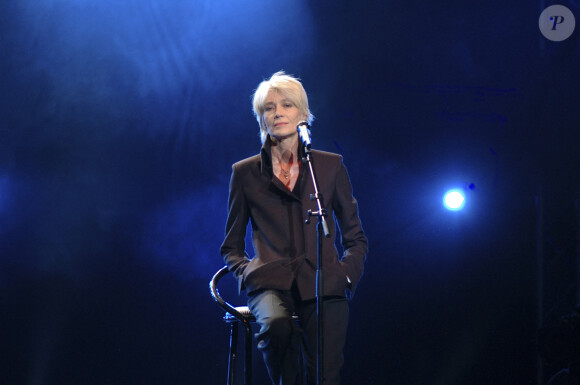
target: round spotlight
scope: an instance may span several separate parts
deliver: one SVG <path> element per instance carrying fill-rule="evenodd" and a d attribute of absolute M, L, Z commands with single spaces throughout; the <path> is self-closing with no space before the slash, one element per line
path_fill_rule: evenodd
<path fill-rule="evenodd" d="M 446 192 L 443 199 L 443 203 L 446 209 L 453 211 L 461 210 L 463 208 L 465 201 L 465 196 L 460 190 L 454 189 Z"/>

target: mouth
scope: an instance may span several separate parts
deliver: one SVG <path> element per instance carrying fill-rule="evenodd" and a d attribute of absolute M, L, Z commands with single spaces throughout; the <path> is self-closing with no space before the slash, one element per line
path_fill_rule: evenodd
<path fill-rule="evenodd" d="M 275 122 L 274 127 L 278 127 L 287 125 L 289 123 L 283 122 L 278 122 L 280 123 L 276 123 Z"/>

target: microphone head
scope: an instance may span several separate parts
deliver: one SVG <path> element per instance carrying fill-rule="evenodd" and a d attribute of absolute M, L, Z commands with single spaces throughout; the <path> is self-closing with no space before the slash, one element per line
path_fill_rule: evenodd
<path fill-rule="evenodd" d="M 310 149 L 311 147 L 310 129 L 309 128 L 310 126 L 307 121 L 302 121 L 298 123 L 297 128 L 297 132 L 298 132 L 301 139 L 307 149 Z"/>

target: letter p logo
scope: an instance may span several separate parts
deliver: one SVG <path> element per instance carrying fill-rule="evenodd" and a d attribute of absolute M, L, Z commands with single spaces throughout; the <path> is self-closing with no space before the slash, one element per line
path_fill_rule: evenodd
<path fill-rule="evenodd" d="M 551 19 L 549 20 L 553 21 L 553 25 L 552 30 L 556 30 L 556 28 L 558 24 L 562 24 L 564 21 L 565 20 L 563 16 L 553 16 L 549 18 Z"/>
<path fill-rule="evenodd" d="M 543 36 L 552 41 L 562 41 L 570 37 L 574 30 L 575 26 L 575 19 L 573 13 L 567 7 L 560 5 L 553 5 L 546 8 L 541 14 L 539 20 L 539 28 Z"/>

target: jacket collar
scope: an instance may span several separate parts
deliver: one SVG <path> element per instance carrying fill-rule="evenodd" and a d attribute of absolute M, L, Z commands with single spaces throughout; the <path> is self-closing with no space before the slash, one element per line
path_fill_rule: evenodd
<path fill-rule="evenodd" d="M 271 154 L 271 145 L 270 136 L 268 135 L 263 145 L 262 145 L 260 154 L 261 156 L 261 175 L 273 175 L 272 167 Z"/>

